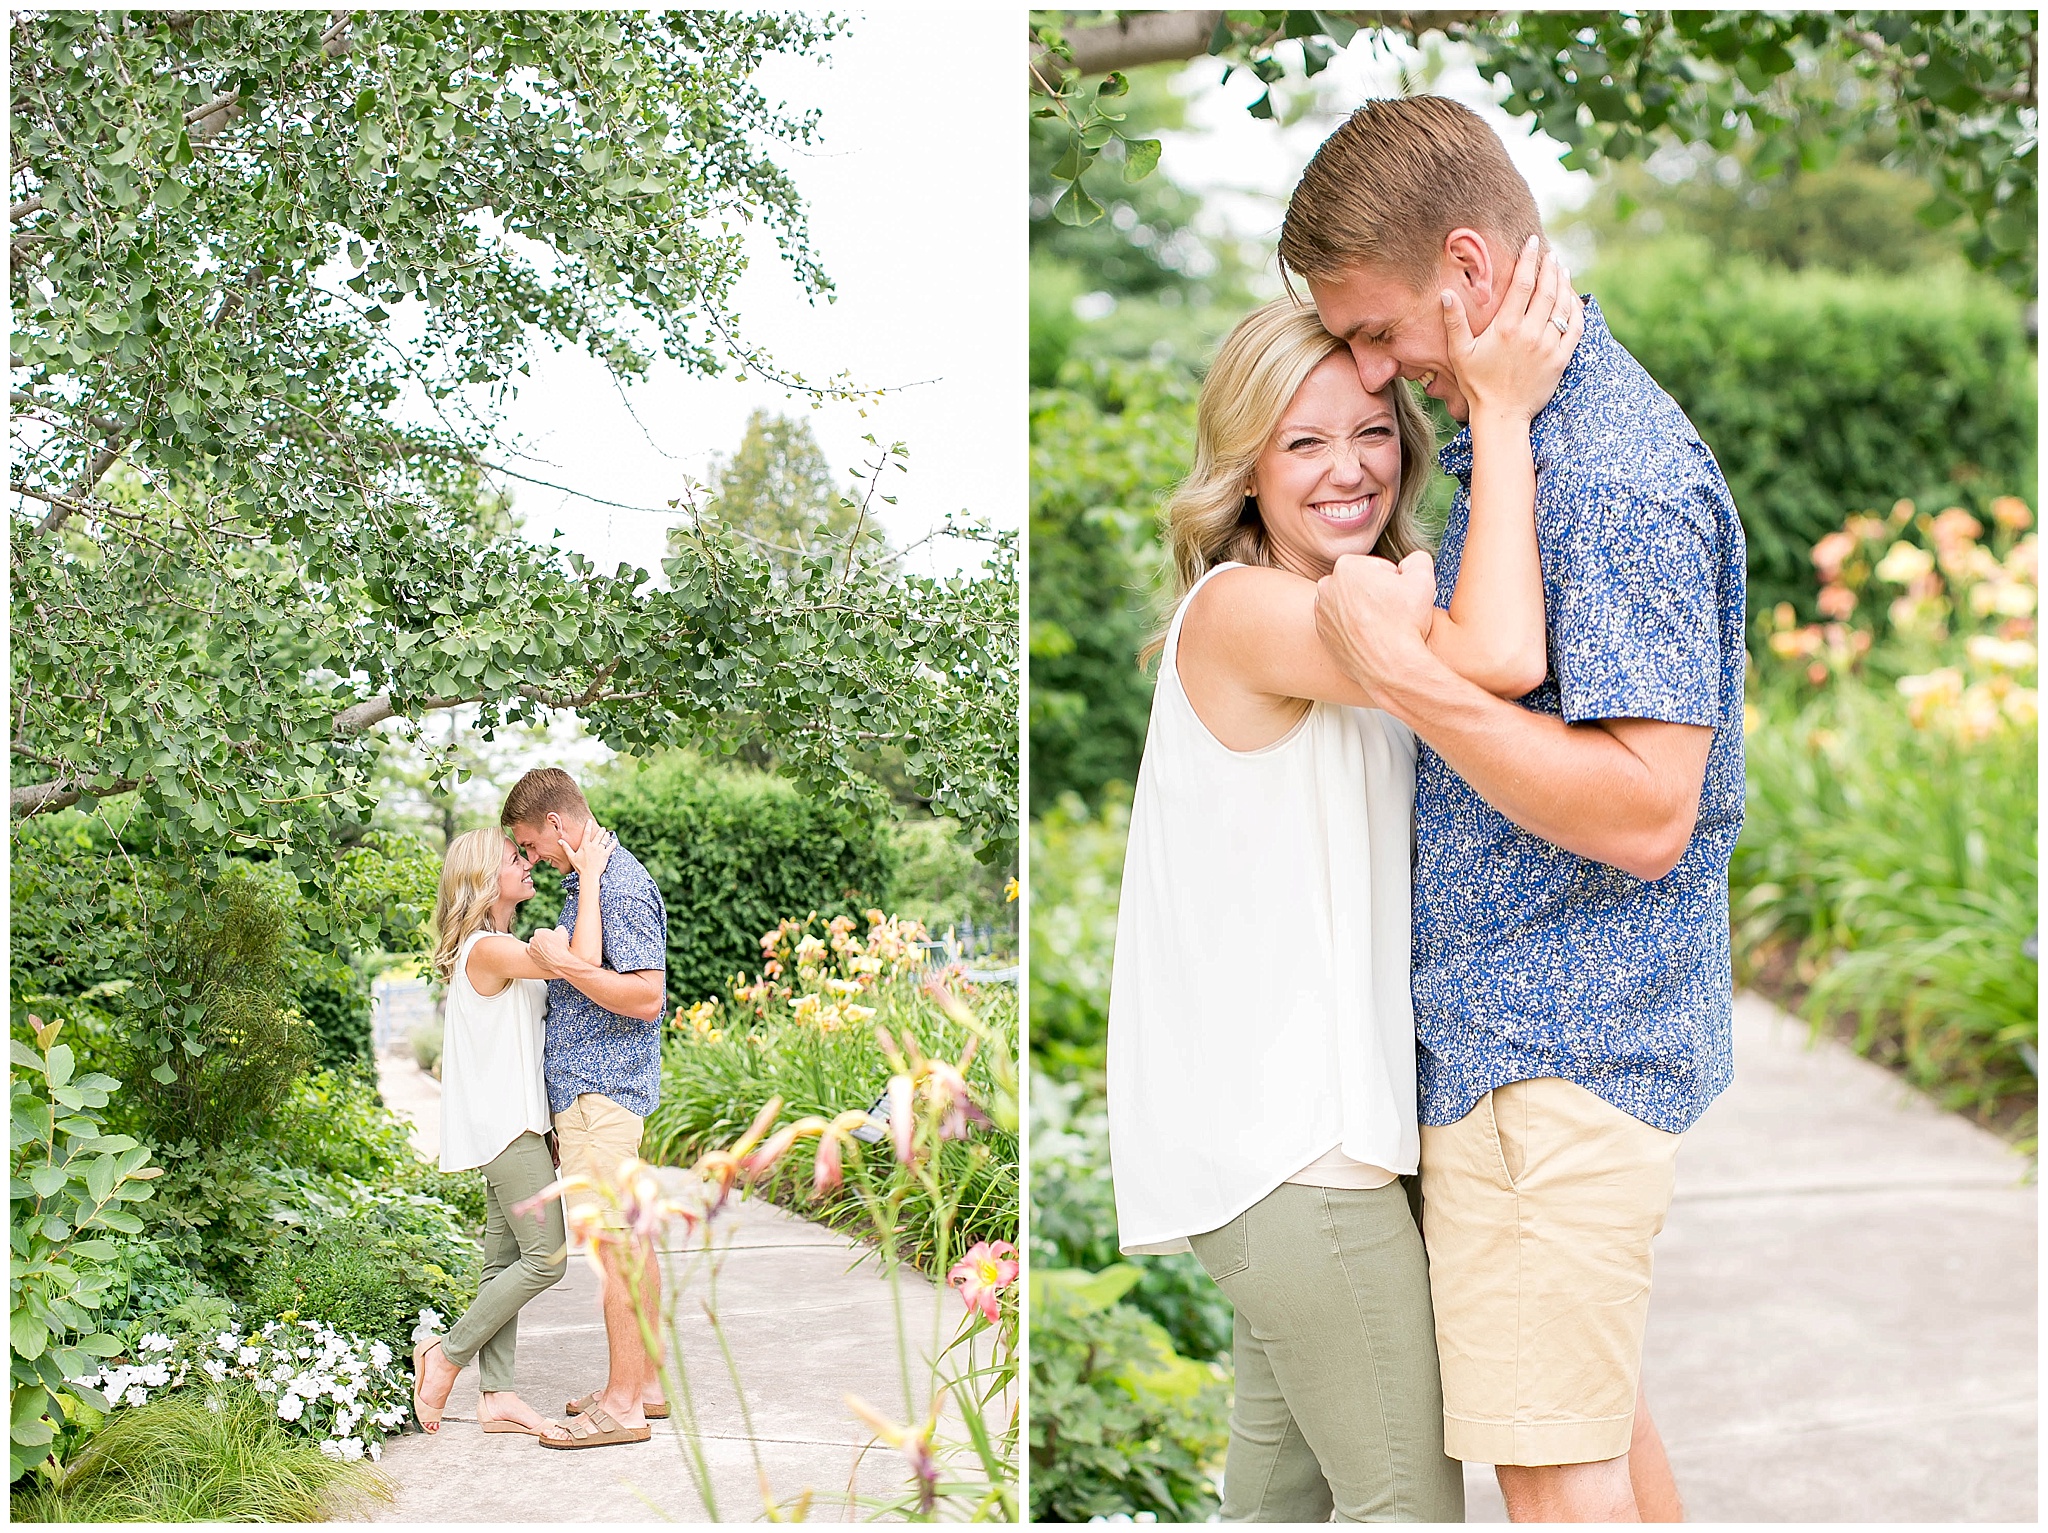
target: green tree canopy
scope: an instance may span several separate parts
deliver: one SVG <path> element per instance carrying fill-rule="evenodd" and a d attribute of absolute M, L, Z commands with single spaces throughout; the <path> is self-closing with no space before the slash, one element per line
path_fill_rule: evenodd
<path fill-rule="evenodd" d="M 379 721 L 479 701 L 483 727 L 571 706 L 614 748 L 771 738 L 783 765 L 834 795 L 874 794 L 858 773 L 859 753 L 891 740 L 934 805 L 1003 847 L 1015 836 L 1016 661 L 1014 539 L 994 536 L 980 571 L 940 580 L 859 565 L 785 580 L 759 550 L 712 527 L 693 528 L 662 563 L 665 584 L 517 538 L 494 510 L 504 474 L 495 405 L 518 382 L 530 345 L 581 346 L 627 380 L 664 358 L 690 374 L 768 374 L 799 394 L 854 392 L 782 369 L 739 334 L 730 309 L 748 225 L 765 225 L 801 290 L 829 298 L 796 191 L 770 152 L 814 140 L 816 116 L 775 105 L 751 81 L 764 59 L 824 48 L 837 22 L 729 12 L 17 12 L 12 20 L 13 809 L 17 816 L 136 791 L 161 846 L 192 857 L 265 847 L 317 877 L 338 824 L 365 816 Z"/>
<path fill-rule="evenodd" d="M 1071 150 L 1053 174 L 1069 184 L 1061 215 L 1084 225 L 1103 215 L 1083 183 L 1088 169 L 1111 141 L 1124 138 L 1121 71 L 1142 64 L 1215 56 L 1230 70 L 1247 68 L 1270 88 L 1249 108 L 1255 116 L 1273 116 L 1271 88 L 1292 72 L 1320 74 L 1340 49 L 1441 36 L 1472 45 L 1481 76 L 1508 82 L 1507 111 L 1532 115 L 1543 132 L 1571 148 L 1564 163 L 1578 169 L 1638 158 L 1664 143 L 1705 143 L 1720 151 L 1749 144 L 1759 174 L 1823 166 L 1848 142 L 1872 147 L 1930 184 L 1921 215 L 1934 224 L 1970 220 L 1966 251 L 1972 261 L 2031 295 L 2037 270 L 2038 68 L 2035 13 L 2031 10 L 1870 12 L 1652 11 L 1274 11 L 1035 12 L 1030 84 L 1069 133 Z"/>

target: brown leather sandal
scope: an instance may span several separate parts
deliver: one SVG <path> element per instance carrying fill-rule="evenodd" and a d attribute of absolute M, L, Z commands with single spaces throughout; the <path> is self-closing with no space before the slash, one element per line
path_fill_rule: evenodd
<path fill-rule="evenodd" d="M 565 1406 L 565 1415 L 574 1416 L 583 1412 L 593 1403 L 601 1400 L 603 1391 L 593 1390 L 584 1396 L 570 1401 Z M 664 1402 L 643 1403 L 643 1412 L 649 1421 L 670 1419 L 670 1407 Z"/>
<path fill-rule="evenodd" d="M 592 1401 L 584 1411 L 572 1417 L 566 1425 L 569 1436 L 566 1440 L 542 1435 L 537 1441 L 544 1448 L 568 1450 L 646 1441 L 651 1438 L 651 1428 L 647 1426 L 632 1428 L 622 1427 L 602 1406 Z"/>

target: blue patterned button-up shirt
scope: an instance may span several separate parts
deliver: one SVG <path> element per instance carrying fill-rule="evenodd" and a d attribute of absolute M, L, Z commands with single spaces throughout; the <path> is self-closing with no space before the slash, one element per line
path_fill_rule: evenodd
<path fill-rule="evenodd" d="M 1715 460 L 1679 407 L 1619 344 L 1589 300 L 1583 337 L 1553 399 L 1531 426 L 1538 480 L 1536 511 L 1548 628 L 1549 676 L 1520 706 L 1575 722 L 1628 717 L 1713 727 L 1695 831 L 1676 868 L 1654 883 L 1563 850 L 1520 829 L 1490 807 L 1426 744 L 1418 749 L 1412 989 L 1417 1027 L 1422 1123 L 1442 1126 L 1462 1118 L 1489 1089 L 1523 1079 L 1561 1076 L 1658 1129 L 1683 1132 L 1730 1081 L 1732 988 L 1727 873 L 1742 818 L 1745 543 L 1736 510 Z M 1472 446 L 1462 432 L 1440 455 L 1460 483 L 1437 564 L 1440 604 L 1449 604 L 1467 534 Z"/>
<path fill-rule="evenodd" d="M 598 1092 L 644 1120 L 659 1102 L 662 1020 L 645 1021 L 615 1013 L 599 1005 L 564 979 L 549 980 L 549 1007 L 545 1025 L 544 1072 L 551 1111 L 561 1113 L 581 1094 Z M 610 854 L 600 882 L 603 966 L 618 973 L 666 969 L 666 907 L 656 883 L 638 860 L 620 846 Z M 580 877 L 573 871 L 564 877 L 565 900 L 559 926 L 572 934 L 580 899 Z"/>

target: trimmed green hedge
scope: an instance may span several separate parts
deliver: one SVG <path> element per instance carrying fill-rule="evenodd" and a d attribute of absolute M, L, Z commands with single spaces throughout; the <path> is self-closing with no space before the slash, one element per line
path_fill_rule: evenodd
<path fill-rule="evenodd" d="M 1612 254 L 1587 281 L 1616 335 L 1692 418 L 1727 476 L 1748 535 L 1751 614 L 1788 599 L 1810 618 L 1817 588 L 1809 558 L 1812 545 L 1855 510 L 1885 510 L 1903 496 L 1932 511 L 1957 502 L 1981 511 L 1995 494 L 2030 493 L 2036 477 L 2036 385 L 2033 354 L 2018 300 L 1996 284 L 1958 268 L 1891 276 L 1786 271 L 1713 255 L 1701 242 L 1672 241 Z"/>
<path fill-rule="evenodd" d="M 786 780 L 761 773 L 714 767 L 680 754 L 647 762 L 623 764 L 616 773 L 586 786 L 593 813 L 647 869 L 662 891 L 668 918 L 667 989 L 670 1007 L 723 993 L 732 974 L 759 969 L 761 936 L 786 916 L 815 910 L 826 919 L 880 905 L 890 884 L 891 862 L 888 840 L 876 823 L 805 797 Z M 550 868 L 536 869 L 537 892 L 521 915 L 522 931 L 557 921 L 562 907 L 560 879 Z"/>

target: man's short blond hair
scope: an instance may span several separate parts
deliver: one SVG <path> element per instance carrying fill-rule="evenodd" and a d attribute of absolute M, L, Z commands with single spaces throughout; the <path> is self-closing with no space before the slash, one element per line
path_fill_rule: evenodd
<path fill-rule="evenodd" d="M 540 827 L 549 813 L 588 818 L 589 812 L 582 792 L 572 777 L 560 768 L 542 768 L 528 771 L 513 786 L 501 809 L 501 826 L 508 830 L 516 826 Z"/>
<path fill-rule="evenodd" d="M 1495 131 L 1473 111 L 1445 97 L 1423 95 L 1367 102 L 1325 141 L 1304 171 L 1290 201 L 1278 248 L 1283 275 L 1332 281 L 1359 267 L 1386 270 L 1417 286 L 1432 279 L 1442 257 L 1445 238 L 1454 228 L 1467 227 L 1497 239 L 1506 250 L 1518 252 L 1529 236 L 1542 234 L 1535 200 Z"/>

